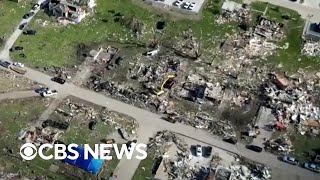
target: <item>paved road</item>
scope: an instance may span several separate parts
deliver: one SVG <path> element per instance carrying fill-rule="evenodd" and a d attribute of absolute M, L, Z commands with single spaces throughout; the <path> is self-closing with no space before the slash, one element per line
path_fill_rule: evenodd
<path fill-rule="evenodd" d="M 278 169 L 280 171 L 294 175 L 299 176 L 304 179 L 313 180 L 319 179 L 319 176 L 307 170 L 278 161 L 276 156 L 268 153 L 257 153 L 247 150 L 244 145 L 239 144 L 236 146 L 225 143 L 218 138 L 213 136 L 202 130 L 196 130 L 195 128 L 181 124 L 174 124 L 161 120 L 160 116 L 150 112 L 104 96 L 100 94 L 76 86 L 76 85 L 68 83 L 62 85 L 55 83 L 50 80 L 52 77 L 38 71 L 26 67 L 27 72 L 24 76 L 34 81 L 44 84 L 53 89 L 57 89 L 59 91 L 99 105 L 107 107 L 111 110 L 126 114 L 136 119 L 140 125 L 140 129 L 138 130 L 139 136 L 138 143 L 146 143 L 149 137 L 153 135 L 156 131 L 167 130 L 201 141 L 204 143 L 212 145 L 230 152 L 236 153 L 248 158 L 267 165 L 274 169 Z M 131 179 L 140 162 L 141 161 L 134 159 L 130 160 L 122 159 L 114 173 L 118 175 L 119 179 L 126 180 Z M 3 50 L 0 54 L 0 58 L 5 58 L 10 60 L 8 51 L 22 32 L 20 30 L 16 30 L 8 40 Z M 303 7 L 298 6 L 299 11 L 303 10 Z M 282 5 L 286 7 L 287 3 L 283 2 Z M 294 9 L 297 5 L 293 5 Z M 312 12 L 313 10 L 309 10 L 307 11 Z M 30 18 L 26 21 L 30 21 Z M 27 20 L 21 21 L 24 22 Z"/>
<path fill-rule="evenodd" d="M 2 93 L 0 95 L 0 101 L 6 99 L 18 99 L 32 97 L 39 96 L 39 94 L 34 91 L 18 91 L 14 92 Z"/>

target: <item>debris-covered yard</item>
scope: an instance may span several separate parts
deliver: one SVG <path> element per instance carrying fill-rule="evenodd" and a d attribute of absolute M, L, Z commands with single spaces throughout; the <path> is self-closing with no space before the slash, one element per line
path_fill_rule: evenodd
<path fill-rule="evenodd" d="M 22 77 L 11 72 L 0 70 L 0 85 L 1 83 L 0 89 L 0 93 L 11 92 L 15 91 L 30 90 L 34 89 L 40 86 L 39 85 L 39 84 L 28 79 Z"/>
<path fill-rule="evenodd" d="M 48 173 L 48 169 L 52 161 L 46 161 L 36 158 L 32 164 L 26 162 L 21 159 L 19 152 L 20 146 L 24 143 L 17 139 L 17 137 L 21 131 L 23 129 L 35 123 L 38 119 L 42 112 L 50 102 L 50 100 L 41 98 L 29 98 L 27 99 L 11 100 L 1 101 L 0 106 L 1 113 L 0 116 L 0 138 L 1 142 L 0 147 L 1 151 L 0 160 L 0 174 L 8 173 L 13 172 L 15 173 L 19 171 L 21 174 L 31 178 L 31 177 L 35 178 L 36 176 L 41 177 L 44 173 Z M 56 175 L 49 173 L 48 176 L 59 176 L 58 174 Z"/>
<path fill-rule="evenodd" d="M 198 141 L 191 140 L 188 138 L 179 136 L 173 133 L 166 131 L 158 132 L 156 136 L 152 138 L 148 145 L 148 152 L 152 155 L 141 162 L 140 166 L 139 166 L 133 179 L 145 179 L 149 178 L 164 179 L 203 179 L 207 178 L 224 179 L 246 179 L 250 178 L 261 179 L 271 179 L 271 169 L 261 164 L 259 164 L 233 154 L 230 154 L 218 148 L 213 148 L 209 145 L 203 144 L 200 145 Z M 200 146 L 202 153 L 198 154 L 197 146 Z"/>

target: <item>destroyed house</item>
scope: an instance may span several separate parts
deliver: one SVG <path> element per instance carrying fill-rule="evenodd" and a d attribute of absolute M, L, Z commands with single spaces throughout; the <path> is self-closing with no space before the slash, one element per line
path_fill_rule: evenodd
<path fill-rule="evenodd" d="M 319 41 L 320 39 L 320 23 L 315 23 L 307 22 L 305 26 L 304 33 L 305 38 L 308 40 Z"/>
<path fill-rule="evenodd" d="M 75 23 L 79 23 L 85 16 L 86 15 L 85 10 L 84 10 L 79 6 L 72 4 L 63 0 L 51 0 L 48 7 L 49 8 L 49 12 L 54 16 L 58 18 L 61 18 L 69 20 Z"/>
<path fill-rule="evenodd" d="M 79 153 L 79 157 L 77 159 L 73 160 L 72 160 L 68 158 L 63 159 L 62 161 L 66 163 L 77 167 L 80 168 L 85 171 L 95 175 L 99 174 L 100 170 L 101 171 L 104 161 L 100 159 L 95 159 L 89 152 L 88 155 L 88 159 L 85 159 L 84 156 L 84 148 L 80 146 L 78 146 L 78 147 L 73 150 L 75 150 Z M 74 154 L 67 151 L 67 155 L 69 156 L 69 155 L 73 156 Z"/>

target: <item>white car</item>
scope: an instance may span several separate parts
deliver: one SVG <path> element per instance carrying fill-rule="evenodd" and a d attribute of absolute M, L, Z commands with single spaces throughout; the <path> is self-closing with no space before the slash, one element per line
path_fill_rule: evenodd
<path fill-rule="evenodd" d="M 193 10 L 195 6 L 195 2 L 193 2 L 189 5 L 188 10 Z"/>
<path fill-rule="evenodd" d="M 52 96 L 58 94 L 57 90 L 47 90 L 45 91 L 44 91 L 40 94 L 44 97 L 47 97 Z"/>
<path fill-rule="evenodd" d="M 23 68 L 24 66 L 24 64 L 20 62 L 14 62 L 13 65 L 17 67 Z"/>
<path fill-rule="evenodd" d="M 183 0 L 178 0 L 174 2 L 173 5 L 176 6 L 181 6 L 183 2 Z"/>
<path fill-rule="evenodd" d="M 188 9 L 191 4 L 190 2 L 185 2 L 183 6 L 184 9 Z"/>
<path fill-rule="evenodd" d="M 130 143 L 128 147 L 128 150 L 131 151 L 133 145 L 135 147 L 136 146 L 136 142 L 138 141 L 134 140 L 132 142 L 128 142 Z"/>
<path fill-rule="evenodd" d="M 196 148 L 196 155 L 197 157 L 201 157 L 202 155 L 202 149 L 201 145 L 197 145 Z"/>

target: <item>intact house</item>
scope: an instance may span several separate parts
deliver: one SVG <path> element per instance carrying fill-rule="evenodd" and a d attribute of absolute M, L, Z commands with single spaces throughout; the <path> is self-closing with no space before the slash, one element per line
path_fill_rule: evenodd
<path fill-rule="evenodd" d="M 93 8 L 92 6 L 93 3 L 95 7 L 95 4 L 93 0 L 91 0 L 86 3 L 81 3 L 81 0 L 76 1 L 58 0 L 51 0 L 48 6 L 49 13 L 54 16 L 58 18 L 58 20 L 67 20 L 75 24 L 79 23 L 84 19 L 87 14 L 85 9 L 89 8 Z"/>
<path fill-rule="evenodd" d="M 306 40 L 319 41 L 320 41 L 320 23 L 313 23 L 309 21 L 310 22 L 307 22 L 304 28 L 304 36 Z"/>

